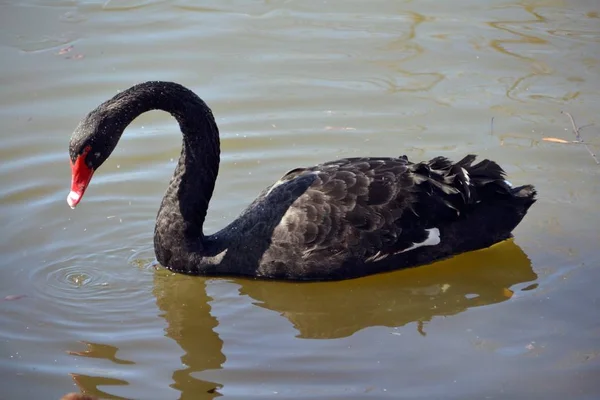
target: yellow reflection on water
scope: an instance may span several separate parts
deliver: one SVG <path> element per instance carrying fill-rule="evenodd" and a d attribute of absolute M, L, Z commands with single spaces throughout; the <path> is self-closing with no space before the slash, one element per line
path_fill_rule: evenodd
<path fill-rule="evenodd" d="M 98 388 L 100 386 L 125 386 L 130 384 L 127 381 L 114 378 L 71 373 L 71 376 L 75 384 L 83 394 L 94 396 L 104 399 L 119 400 L 126 400 L 126 398 L 114 395 L 106 392 Z"/>
<path fill-rule="evenodd" d="M 401 33 L 398 38 L 393 40 L 384 47 L 386 59 L 372 62 L 377 65 L 384 66 L 393 73 L 384 77 L 370 78 L 371 82 L 383 87 L 388 94 L 403 92 L 426 92 L 432 89 L 446 77 L 440 72 L 425 72 L 417 70 L 410 70 L 402 65 L 421 56 L 426 51 L 420 43 L 415 40 L 417 28 L 422 24 L 426 22 L 432 22 L 433 18 L 424 15 L 413 11 L 406 11 L 402 13 L 406 19 L 408 32 Z"/>
<path fill-rule="evenodd" d="M 509 240 L 486 250 L 469 253 L 430 265 L 357 279 L 334 282 L 300 283 L 278 282 L 244 279 L 232 280 L 239 285 L 239 294 L 251 296 L 256 306 L 275 311 L 294 325 L 298 338 L 329 339 L 346 337 L 360 330 L 374 326 L 398 327 L 413 323 L 422 336 L 427 334 L 427 322 L 435 317 L 455 315 L 471 308 L 503 302 L 513 297 L 514 285 L 535 280 L 537 276 L 532 269 L 530 260 L 513 241 Z M 218 397 L 221 384 L 196 378 L 203 371 L 221 369 L 226 359 L 223 349 L 223 341 L 215 330 L 219 322 L 211 313 L 211 298 L 206 291 L 206 278 L 179 275 L 160 269 L 154 275 L 154 295 L 161 314 L 167 323 L 165 335 L 178 343 L 184 354 L 181 358 L 182 368 L 173 371 L 171 387 L 180 391 L 182 399 L 196 397 L 200 394 L 206 398 Z M 115 359 L 116 349 L 110 346 L 90 344 L 88 350 L 81 355 Z M 86 377 L 79 380 L 87 393 L 98 394 L 97 387 L 105 378 Z"/>
<path fill-rule="evenodd" d="M 512 295 L 509 288 L 516 284 L 535 280 L 537 276 L 532 269 L 530 261 L 523 251 L 511 240 L 485 250 L 469 253 L 431 265 L 340 282 L 303 283 L 279 283 L 236 280 L 241 286 L 240 292 L 258 300 L 258 306 L 276 311 L 290 320 L 298 331 L 298 337 L 328 339 L 348 336 L 362 329 L 373 326 L 397 327 L 412 323 L 423 324 L 435 317 L 453 315 L 474 307 L 498 303 L 509 299 Z"/>
<path fill-rule="evenodd" d="M 204 394 L 204 398 L 211 398 L 221 396 L 215 391 L 221 386 L 216 383 L 195 378 L 192 374 L 211 369 L 219 369 L 225 361 L 225 356 L 222 351 L 223 342 L 214 330 L 218 324 L 217 320 L 210 313 L 211 308 L 209 303 L 213 299 L 206 293 L 206 279 L 202 277 L 194 277 L 179 275 L 174 275 L 165 270 L 158 270 L 154 276 L 154 291 L 157 305 L 161 311 L 161 316 L 167 321 L 166 336 L 176 341 L 185 354 L 181 358 L 183 368 L 174 371 L 172 377 L 173 383 L 169 386 L 180 391 L 181 395 L 180 399 L 199 398 L 200 394 Z"/>

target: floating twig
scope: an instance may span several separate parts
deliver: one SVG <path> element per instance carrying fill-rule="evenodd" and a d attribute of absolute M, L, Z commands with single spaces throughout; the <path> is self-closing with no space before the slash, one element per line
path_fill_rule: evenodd
<path fill-rule="evenodd" d="M 591 125 L 593 124 L 589 124 L 582 127 L 577 127 L 577 126 L 573 117 L 570 113 L 565 111 L 561 111 L 561 112 L 569 117 L 572 124 L 572 126 L 573 132 L 576 137 L 577 141 L 582 144 L 583 144 L 586 149 L 592 157 L 596 163 L 596 164 L 600 165 L 600 162 L 593 151 L 592 151 L 588 145 L 582 138 L 580 134 L 581 129 L 582 129 Z"/>
<path fill-rule="evenodd" d="M 494 132 L 494 117 L 491 118 L 490 135 L 493 136 Z"/>
<path fill-rule="evenodd" d="M 563 139 L 550 137 L 545 137 L 541 139 L 544 141 L 553 142 L 555 143 L 568 144 L 572 142 Z M 580 142 L 576 142 L 574 143 L 578 143 Z"/>

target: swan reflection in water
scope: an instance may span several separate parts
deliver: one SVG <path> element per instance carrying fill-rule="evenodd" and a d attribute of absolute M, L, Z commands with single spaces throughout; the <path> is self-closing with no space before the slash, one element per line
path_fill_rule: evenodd
<path fill-rule="evenodd" d="M 414 323 L 421 334 L 426 335 L 423 324 L 438 316 L 452 316 L 470 308 L 504 302 L 513 296 L 512 286 L 526 282 L 534 281 L 537 277 L 526 254 L 511 240 L 485 250 L 465 254 L 432 265 L 345 281 L 312 283 L 269 282 L 244 279 L 227 280 L 238 285 L 240 294 L 251 296 L 256 306 L 275 311 L 290 321 L 297 331 L 297 337 L 308 339 L 327 339 L 347 337 L 363 329 L 374 326 L 398 327 Z M 176 341 L 185 353 L 181 360 L 185 367 L 173 373 L 172 387 L 182 391 L 182 398 L 191 398 L 201 392 L 216 395 L 221 384 L 198 379 L 201 371 L 220 369 L 226 358 L 222 351 L 223 342 L 214 329 L 219 323 L 210 311 L 210 298 L 206 292 L 207 279 L 156 271 L 154 294 L 168 326 L 165 334 Z M 536 287 L 531 284 L 522 290 Z M 256 323 L 260 330 L 261 320 Z"/>
<path fill-rule="evenodd" d="M 515 285 L 531 282 L 518 290 L 526 290 L 537 287 L 532 281 L 538 279 L 527 256 L 513 241 L 509 240 L 487 249 L 458 256 L 452 259 L 425 266 L 345 281 L 309 283 L 278 282 L 243 279 L 225 279 L 238 287 L 239 294 L 249 296 L 255 306 L 274 311 L 288 320 L 295 329 L 297 339 L 331 339 L 347 337 L 363 329 L 374 326 L 399 327 L 413 323 L 421 335 L 426 335 L 426 323 L 435 317 L 456 315 L 470 308 L 499 303 L 511 299 Z M 223 383 L 214 381 L 226 360 L 222 340 L 216 330 L 218 323 L 210 304 L 214 300 L 207 294 L 207 285 L 215 284 L 208 278 L 179 275 L 160 268 L 153 274 L 154 284 L 153 293 L 162 318 L 166 321 L 165 335 L 176 342 L 184 353 L 180 360 L 183 367 L 172 372 L 171 388 L 180 391 L 182 399 L 219 397 Z M 98 386 L 127 385 L 126 381 L 114 378 L 73 374 L 73 378 L 84 393 L 119 398 L 99 389 Z M 110 359 L 115 359 L 116 348 L 108 345 L 89 344 Z M 257 331 L 264 329 L 264 321 L 256 320 Z M 206 377 L 209 370 L 212 381 Z"/>

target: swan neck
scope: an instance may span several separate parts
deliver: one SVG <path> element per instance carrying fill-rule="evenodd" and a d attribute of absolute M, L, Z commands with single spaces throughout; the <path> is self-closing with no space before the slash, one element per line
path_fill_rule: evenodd
<path fill-rule="evenodd" d="M 204 245 L 203 227 L 218 172 L 220 148 L 218 129 L 211 110 L 198 96 L 188 89 L 178 84 L 165 82 L 151 82 L 133 87 L 122 94 L 123 101 L 121 109 L 125 113 L 120 120 L 127 125 L 142 113 L 152 110 L 162 110 L 168 112 L 178 121 L 183 137 L 181 154 L 157 215 L 155 230 L 155 250 L 158 260 L 162 265 L 175 268 L 179 263 L 183 266 L 189 263 L 189 258 L 194 254 L 202 252 Z"/>

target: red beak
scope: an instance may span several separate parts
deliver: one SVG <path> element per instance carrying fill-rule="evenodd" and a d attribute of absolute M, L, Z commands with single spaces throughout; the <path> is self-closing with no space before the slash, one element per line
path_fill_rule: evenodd
<path fill-rule="evenodd" d="M 71 208 L 75 208 L 82 198 L 85 191 L 90 182 L 94 172 L 95 171 L 86 165 L 85 159 L 91 148 L 88 146 L 81 155 L 78 156 L 75 162 L 71 162 L 72 175 L 71 190 L 67 198 L 67 202 Z"/>

